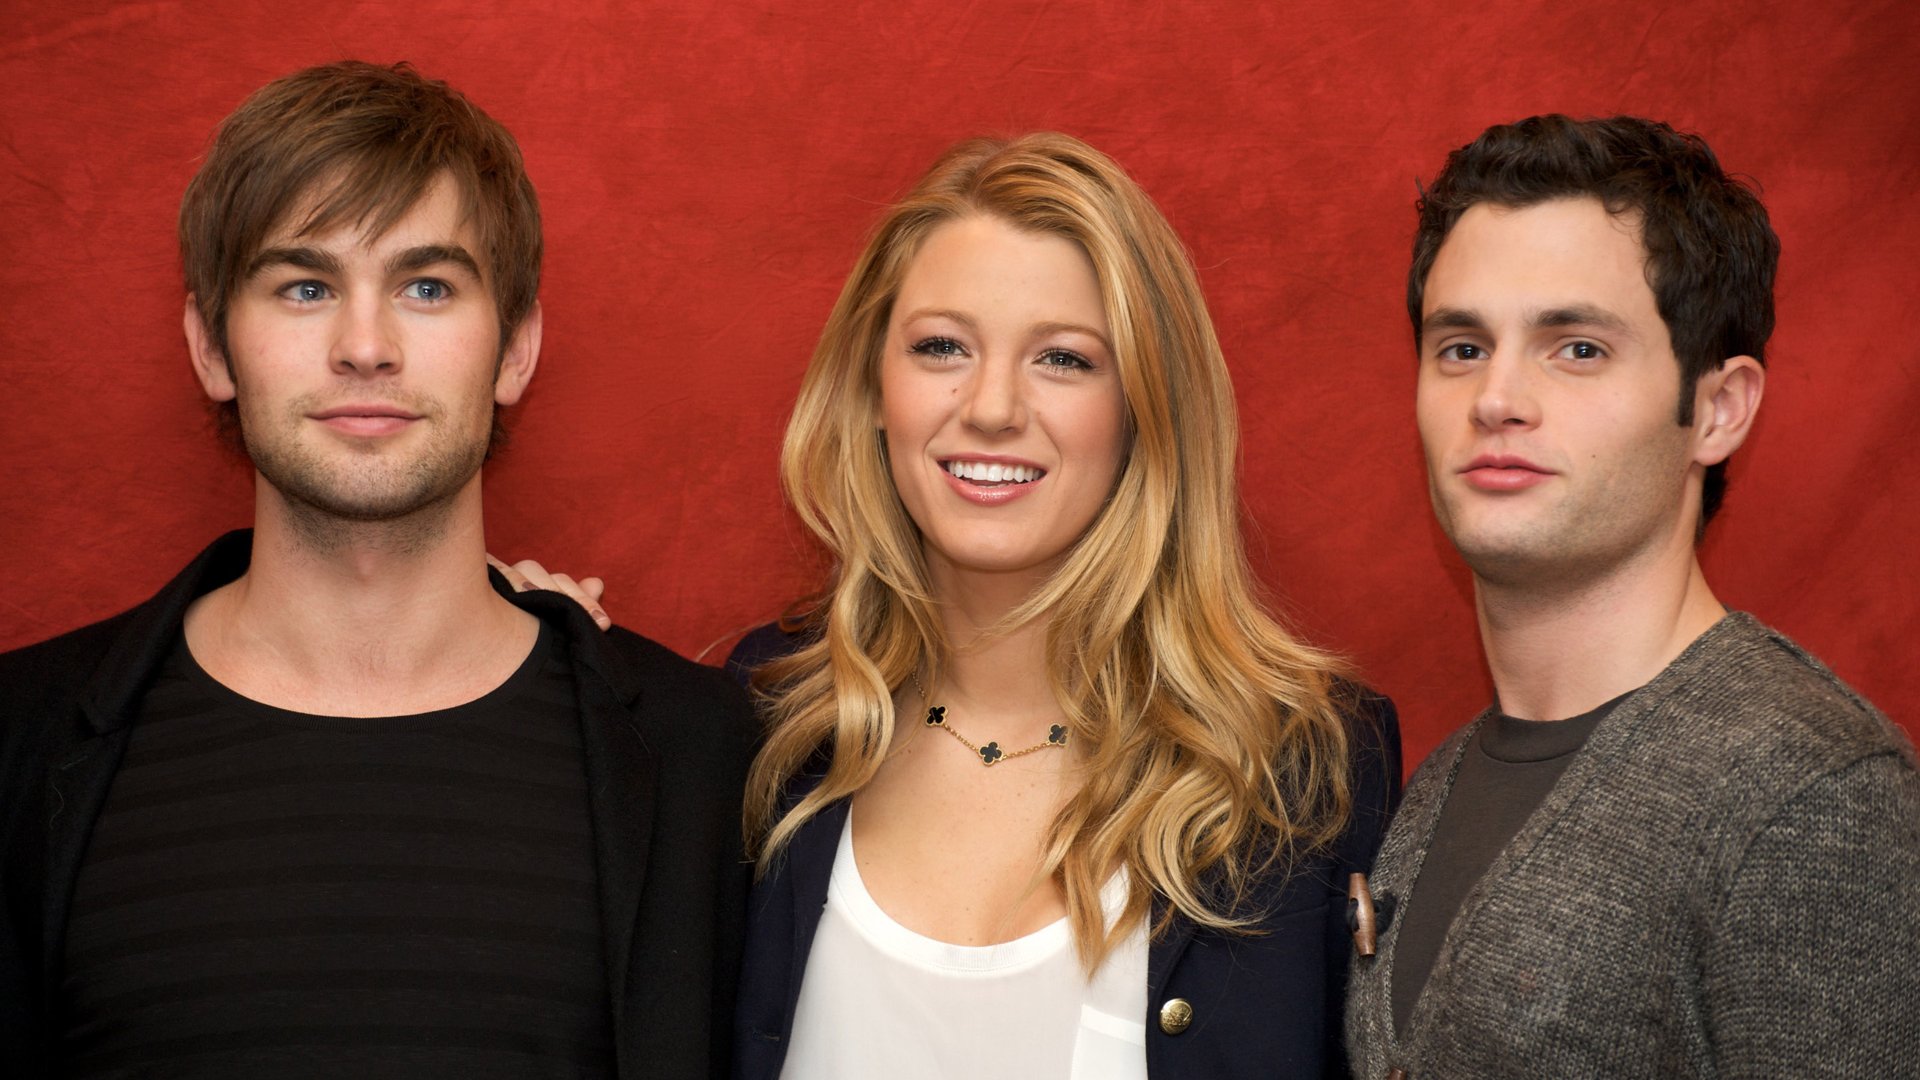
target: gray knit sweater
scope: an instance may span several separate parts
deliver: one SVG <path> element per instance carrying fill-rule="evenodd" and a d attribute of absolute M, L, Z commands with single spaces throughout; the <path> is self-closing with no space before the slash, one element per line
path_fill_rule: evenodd
<path fill-rule="evenodd" d="M 1398 1066 L 1414 1079 L 1525 1077 L 1920 1077 L 1920 779 L 1911 745 L 1896 727 L 1806 652 L 1748 615 L 1726 616 L 1601 723 L 1552 791 L 1463 901 L 1404 1033 L 1393 1030 L 1390 990 L 1396 940 L 1433 829 L 1476 721 L 1436 750 L 1416 772 L 1379 854 L 1370 887 L 1401 902 L 1372 960 L 1354 960 L 1346 1034 L 1356 1077 L 1377 1078 Z"/>

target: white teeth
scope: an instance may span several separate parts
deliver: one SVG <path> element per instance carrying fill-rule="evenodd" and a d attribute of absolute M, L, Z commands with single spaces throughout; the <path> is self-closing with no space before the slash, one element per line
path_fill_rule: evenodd
<path fill-rule="evenodd" d="M 946 471 L 959 478 L 978 482 L 995 483 L 1001 482 L 1022 483 L 1032 482 L 1043 475 L 1042 470 L 1033 467 L 964 461 L 951 461 L 944 464 Z"/>

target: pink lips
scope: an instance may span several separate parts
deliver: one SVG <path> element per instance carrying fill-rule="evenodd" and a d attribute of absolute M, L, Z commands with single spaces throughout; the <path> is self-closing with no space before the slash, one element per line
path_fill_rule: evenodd
<path fill-rule="evenodd" d="M 417 415 L 394 406 L 383 404 L 348 404 L 310 414 L 310 418 L 318 421 L 341 434 L 359 437 L 377 437 L 399 432 L 418 419 Z"/>
<path fill-rule="evenodd" d="M 1003 505 L 1027 495 L 1046 478 L 1046 472 L 1030 461 L 1003 455 L 957 454 L 939 459 L 940 473 L 952 491 L 964 499 L 977 505 L 990 507 Z M 946 465 L 958 461 L 991 465 L 1020 466 L 1039 470 L 1041 475 L 1033 481 L 1022 483 L 999 482 L 991 485 L 961 478 L 947 471 Z"/>
<path fill-rule="evenodd" d="M 1553 473 L 1520 457 L 1509 455 L 1482 455 L 1473 459 L 1460 473 L 1470 485 L 1482 490 L 1498 492 L 1523 490 L 1543 482 L 1551 477 Z"/>

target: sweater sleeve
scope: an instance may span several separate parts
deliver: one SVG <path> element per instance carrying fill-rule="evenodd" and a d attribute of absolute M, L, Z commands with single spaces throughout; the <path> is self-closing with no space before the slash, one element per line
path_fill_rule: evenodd
<path fill-rule="evenodd" d="M 1816 780 L 1794 796 L 1751 841 L 1733 876 L 1701 974 L 1706 1024 L 1723 1077 L 1848 1077 L 1901 1075 L 1920 1060 L 1920 774 L 1897 752 L 1866 757 Z"/>

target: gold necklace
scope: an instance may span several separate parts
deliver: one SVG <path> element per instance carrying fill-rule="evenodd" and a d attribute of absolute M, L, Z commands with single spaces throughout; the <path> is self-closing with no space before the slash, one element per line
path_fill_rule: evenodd
<path fill-rule="evenodd" d="M 990 767 L 1002 760 L 1009 760 L 1049 748 L 1063 748 L 1067 745 L 1069 732 L 1065 724 L 1051 724 L 1047 740 L 1010 753 L 1002 751 L 995 740 L 983 745 L 976 745 L 946 723 L 946 707 L 931 704 L 930 698 L 915 671 L 909 671 L 910 678 L 928 709 L 925 721 L 926 725 L 944 730 L 966 746 L 981 760 L 984 766 Z"/>

